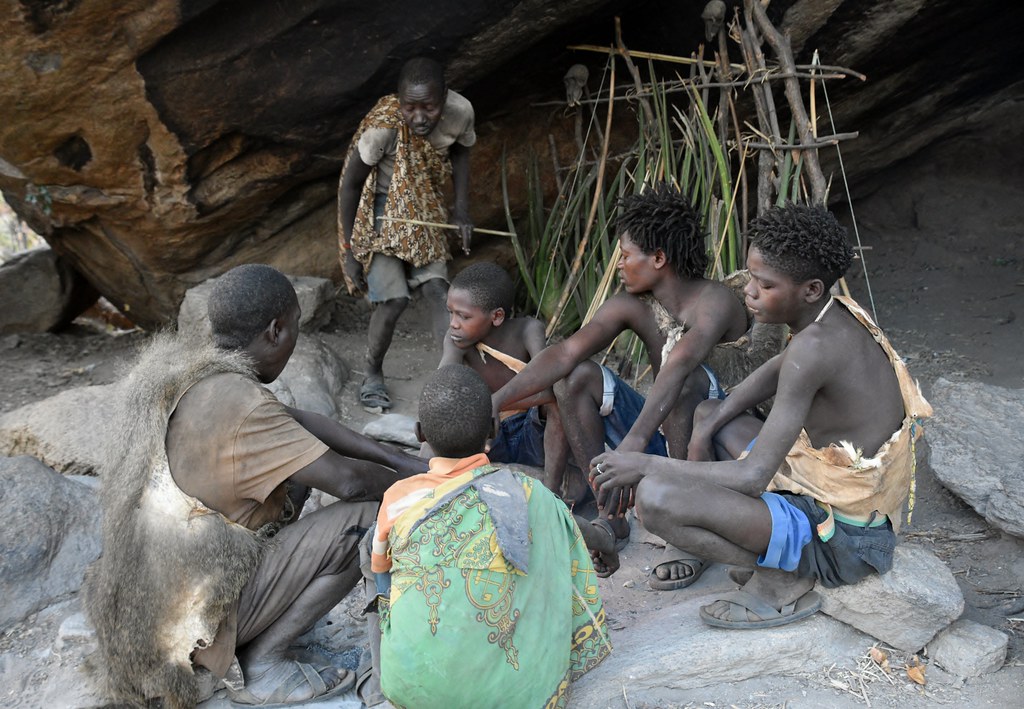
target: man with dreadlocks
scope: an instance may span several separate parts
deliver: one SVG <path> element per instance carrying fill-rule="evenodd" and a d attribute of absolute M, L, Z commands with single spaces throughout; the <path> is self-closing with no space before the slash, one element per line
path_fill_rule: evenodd
<path fill-rule="evenodd" d="M 499 411 L 506 405 L 554 385 L 570 446 L 581 465 L 604 452 L 605 436 L 601 418 L 613 412 L 629 386 L 605 367 L 598 371 L 575 366 L 609 346 L 622 331 L 633 330 L 643 343 L 656 380 L 644 405 L 615 450 L 642 453 L 652 440 L 665 436 L 671 456 L 685 457 L 690 437 L 694 411 L 701 400 L 725 396 L 712 370 L 702 364 L 717 344 L 736 340 L 749 329 L 745 310 L 729 286 L 704 278 L 707 262 L 705 235 L 698 215 L 684 194 L 662 182 L 639 194 L 622 199 L 617 226 L 621 254 L 617 267 L 624 290 L 604 303 L 589 323 L 565 340 L 544 350 L 493 396 L 494 410 Z M 704 569 L 702 561 L 671 547 L 648 579 L 653 588 L 681 588 L 692 584 Z M 607 485 L 598 495 L 599 518 L 593 522 L 623 542 L 630 532 L 623 515 L 633 503 L 635 486 L 613 490 Z M 601 556 L 594 561 L 600 575 L 608 576 L 617 568 L 617 557 Z"/>
<path fill-rule="evenodd" d="M 729 628 L 767 628 L 790 623 L 813 614 L 822 604 L 813 588 L 816 581 L 827 587 L 855 583 L 868 575 L 889 571 L 903 504 L 909 493 L 914 467 L 914 441 L 921 433 L 920 419 L 932 411 L 895 350 L 864 310 L 849 298 L 830 295 L 830 288 L 849 266 L 853 253 L 838 222 L 824 208 L 790 205 L 768 211 L 750 224 L 746 302 L 759 322 L 787 324 L 793 336 L 786 349 L 753 372 L 723 400 L 699 405 L 686 461 L 612 452 L 599 456 L 596 484 L 618 487 L 638 484 L 636 508 L 646 527 L 672 543 L 697 551 L 712 560 L 756 569 L 755 573 L 733 573 L 743 589 L 724 594 L 699 612 L 706 624 Z M 766 422 L 745 412 L 773 395 L 776 399 Z"/>
<path fill-rule="evenodd" d="M 413 58 L 404 64 L 398 78 L 398 93 L 382 97 L 362 121 L 352 139 L 338 188 L 338 230 L 341 265 L 350 293 L 366 291 L 373 308 L 368 331 L 365 377 L 360 392 L 360 403 L 368 410 L 382 411 L 392 407 L 381 369 L 399 317 L 408 304 L 411 291 L 420 286 L 430 305 L 433 329 L 439 345 L 449 324 L 444 301 L 448 285 L 446 262 L 451 258 L 444 230 L 413 222 L 447 223 L 443 189 L 448 175 L 452 177 L 455 195 L 454 221 L 460 228 L 463 249 L 468 255 L 472 228 L 468 210 L 469 150 L 476 140 L 473 107 L 466 98 L 447 88 L 441 64 L 427 58 Z"/>

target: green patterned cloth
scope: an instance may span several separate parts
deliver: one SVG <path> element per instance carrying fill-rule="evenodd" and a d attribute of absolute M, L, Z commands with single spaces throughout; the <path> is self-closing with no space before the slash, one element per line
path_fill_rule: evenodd
<path fill-rule="evenodd" d="M 381 646 L 381 683 L 384 694 L 394 705 L 411 709 L 502 706 L 531 707 L 564 707 L 569 684 L 597 665 L 611 650 L 603 609 L 590 556 L 572 516 L 564 504 L 533 478 L 514 472 L 527 500 L 529 552 L 528 573 L 522 573 L 503 557 L 490 511 L 472 483 L 498 469 L 486 464 L 434 489 L 427 498 L 398 517 L 389 538 L 393 562 L 390 599 L 380 598 Z M 436 502 L 456 491 L 449 501 L 437 507 Z"/>

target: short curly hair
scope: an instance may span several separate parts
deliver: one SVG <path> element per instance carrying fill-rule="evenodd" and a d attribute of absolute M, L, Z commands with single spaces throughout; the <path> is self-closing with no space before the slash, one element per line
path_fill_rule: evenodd
<path fill-rule="evenodd" d="M 657 182 L 639 194 L 629 195 L 619 200 L 619 214 L 616 222 L 617 232 L 621 236 L 628 232 L 628 237 L 644 254 L 652 254 L 661 249 L 679 277 L 690 279 L 703 278 L 707 270 L 708 260 L 706 240 L 701 218 L 684 193 L 664 182 Z"/>
<path fill-rule="evenodd" d="M 847 271 L 855 253 L 846 240 L 846 231 L 829 211 L 821 207 L 788 203 L 783 206 L 773 208 L 751 221 L 748 231 L 750 248 L 757 248 L 768 266 L 788 276 L 797 284 L 819 278 L 828 289 Z"/>
<path fill-rule="evenodd" d="M 502 307 L 507 317 L 511 315 L 515 296 L 514 283 L 506 270 L 492 262 L 477 262 L 460 271 L 451 283 L 451 288 L 468 291 L 473 305 L 487 313 Z"/>
<path fill-rule="evenodd" d="M 491 392 L 481 376 L 470 367 L 460 364 L 451 364 L 439 368 L 426 383 L 419 398 L 418 416 L 423 437 L 438 456 L 453 458 L 462 458 L 481 453 L 492 430 Z"/>
<path fill-rule="evenodd" d="M 274 319 L 282 317 L 290 308 L 298 303 L 294 287 L 286 276 L 272 266 L 260 264 L 245 264 L 231 269 L 215 280 L 208 301 L 208 315 L 215 344 L 222 349 L 235 350 L 245 349 Z"/>

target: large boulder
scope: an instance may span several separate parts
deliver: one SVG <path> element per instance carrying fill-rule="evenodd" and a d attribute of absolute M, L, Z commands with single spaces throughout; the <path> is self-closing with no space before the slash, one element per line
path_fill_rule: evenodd
<path fill-rule="evenodd" d="M 315 412 L 336 420 L 340 418 L 340 403 L 349 374 L 348 367 L 332 348 L 327 345 L 319 335 L 312 333 L 301 336 L 287 365 L 279 378 L 267 386 L 284 405 Z"/>
<path fill-rule="evenodd" d="M 599 54 L 569 53 L 565 45 L 588 43 L 606 46 L 613 37 L 613 16 L 622 14 L 625 41 L 633 48 L 688 57 L 704 39 L 698 3 L 660 3 L 656 8 L 623 0 L 527 0 L 515 3 L 402 0 L 386 8 L 355 2 L 251 0 L 240 15 L 236 4 L 225 0 L 129 0 L 113 5 L 92 0 L 3 0 L 4 31 L 0 35 L 0 188 L 14 208 L 112 302 L 145 327 L 173 320 L 186 290 L 238 263 L 266 262 L 293 273 L 338 279 L 335 194 L 342 157 L 357 122 L 378 96 L 393 91 L 401 60 L 420 52 L 446 58 L 449 82 L 477 106 L 479 145 L 473 150 L 472 211 L 476 222 L 504 224 L 498 164 L 507 145 L 513 208 L 522 213 L 526 194 L 523 166 L 532 154 L 547 156 L 551 135 L 563 146 L 573 146 L 573 122 L 557 108 L 529 106 L 564 96 L 562 76 L 569 65 L 583 60 L 597 76 L 605 61 Z M 860 130 L 860 140 L 844 143 L 845 169 L 854 184 L 953 132 L 988 133 L 974 120 L 1000 101 L 1021 110 L 1012 89 L 1024 75 L 1015 34 L 1004 29 L 1020 24 L 1024 9 L 1019 3 L 902 0 L 773 0 L 768 13 L 789 36 L 801 64 L 820 48 L 824 63 L 852 65 L 870 78 L 830 83 L 828 99 L 837 131 Z M 636 130 L 627 110 L 621 110 L 623 130 Z M 950 52 L 950 46 L 971 47 L 968 52 Z"/>
<path fill-rule="evenodd" d="M 44 247 L 30 250 L 17 255 L 0 265 L 0 301 L 5 305 L 0 311 L 0 335 L 16 332 L 46 332 L 67 324 L 96 301 L 98 293 L 74 268 L 67 259 L 60 257 L 52 250 Z"/>
<path fill-rule="evenodd" d="M 32 403 L 0 416 L 0 455 L 14 456 L 29 455 L 38 458 L 59 472 L 69 474 L 101 475 L 109 432 L 107 426 L 116 408 L 118 395 L 118 384 L 82 387 L 68 390 L 47 399 Z"/>
<path fill-rule="evenodd" d="M 628 694 L 636 706 L 664 706 L 649 694 L 653 690 L 684 690 L 774 675 L 794 675 L 820 671 L 822 666 L 851 664 L 870 644 L 870 640 L 849 626 L 819 614 L 799 623 L 770 629 L 736 631 L 710 627 L 700 621 L 699 608 L 711 602 L 718 593 L 686 600 L 648 614 L 626 633 L 611 632 L 613 652 L 596 668 L 585 675 L 571 687 L 571 705 L 577 707 L 621 706 L 621 701 L 609 702 L 609 696 L 618 693 L 620 684 L 628 679 Z"/>
<path fill-rule="evenodd" d="M 98 557 L 101 551 L 100 528 L 100 510 L 97 489 L 60 475 L 35 458 L 21 456 L 12 458 L 0 457 L 0 598 L 0 632 L 66 594 L 77 591 L 81 586 L 85 567 Z"/>
<path fill-rule="evenodd" d="M 335 288 L 330 280 L 324 278 L 287 276 L 295 289 L 300 308 L 300 329 L 305 332 L 314 332 L 324 327 L 330 320 L 334 302 Z M 186 292 L 178 314 L 177 325 L 178 331 L 200 330 L 209 335 L 210 327 L 207 311 L 210 293 L 217 279 L 212 278 Z"/>
<path fill-rule="evenodd" d="M 937 478 L 949 489 L 969 504 L 993 526 L 1024 539 L 1024 440 L 1019 431 L 1020 422 L 1024 420 L 1024 390 L 1002 388 L 975 382 L 953 382 L 940 378 L 932 387 L 930 399 L 935 411 L 933 419 L 926 423 L 926 432 L 930 445 L 930 464 Z"/>

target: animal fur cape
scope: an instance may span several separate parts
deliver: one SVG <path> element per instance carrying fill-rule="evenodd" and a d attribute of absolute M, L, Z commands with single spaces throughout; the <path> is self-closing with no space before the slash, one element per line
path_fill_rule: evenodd
<path fill-rule="evenodd" d="M 224 351 L 191 337 L 163 334 L 154 337 L 121 385 L 120 403 L 113 423 L 101 492 L 103 555 L 88 569 L 83 589 L 86 614 L 98 633 L 98 657 L 93 659 L 101 690 L 111 699 L 142 705 L 150 698 L 163 697 L 165 707 L 192 707 L 198 702 L 199 690 L 189 657 L 195 647 L 209 645 L 259 561 L 261 542 L 252 531 L 232 522 L 181 491 L 170 476 L 165 444 L 168 421 L 181 395 L 194 383 L 219 372 L 238 372 L 255 378 L 246 355 Z"/>

